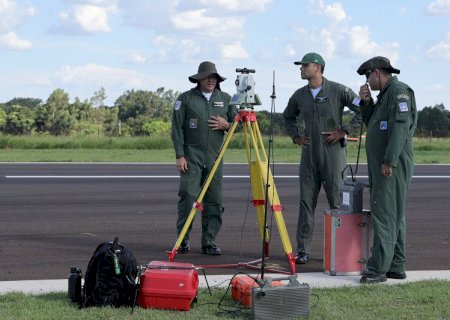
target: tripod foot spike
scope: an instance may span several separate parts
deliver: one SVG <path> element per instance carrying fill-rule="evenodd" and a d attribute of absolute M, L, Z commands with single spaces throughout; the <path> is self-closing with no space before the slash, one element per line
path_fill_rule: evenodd
<path fill-rule="evenodd" d="M 177 253 L 177 248 L 173 248 L 173 250 L 171 251 L 166 251 L 167 255 L 168 253 L 169 261 L 172 262 L 173 262 L 175 257 Z"/>
<path fill-rule="evenodd" d="M 292 252 L 287 254 L 290 267 L 292 274 L 296 274 L 296 262 L 295 264 L 296 260 L 294 255 Z"/>

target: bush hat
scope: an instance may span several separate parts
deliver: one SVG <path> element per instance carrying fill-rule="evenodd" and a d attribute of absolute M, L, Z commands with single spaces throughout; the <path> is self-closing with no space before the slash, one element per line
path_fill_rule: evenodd
<path fill-rule="evenodd" d="M 213 74 L 216 74 L 219 82 L 226 80 L 227 79 L 219 75 L 216 69 L 216 67 L 214 63 L 207 61 L 201 62 L 198 68 L 198 73 L 189 77 L 189 80 L 194 83 L 196 83 L 200 80 L 205 78 Z"/>
<path fill-rule="evenodd" d="M 385 57 L 379 56 L 377 56 L 372 58 L 365 62 L 358 68 L 357 73 L 361 75 L 365 75 L 368 70 L 381 69 L 383 69 L 391 73 L 399 74 L 400 70 L 393 67 L 391 64 L 389 59 Z"/>
<path fill-rule="evenodd" d="M 297 61 L 293 63 L 296 65 L 299 65 L 313 63 L 325 66 L 325 62 L 322 56 L 317 53 L 313 52 L 305 54 L 301 61 Z"/>

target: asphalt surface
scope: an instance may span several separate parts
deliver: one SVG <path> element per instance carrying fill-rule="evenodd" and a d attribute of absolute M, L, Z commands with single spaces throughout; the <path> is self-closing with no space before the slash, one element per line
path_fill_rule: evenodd
<path fill-rule="evenodd" d="M 95 248 L 100 242 L 111 241 L 115 236 L 119 236 L 123 244 L 132 250 L 141 265 L 156 260 L 169 260 L 166 251 L 172 249 L 177 239 L 175 231 L 178 179 L 174 164 L 94 164 L 0 163 L 0 170 L 0 281 L 11 280 L 65 279 L 71 266 L 78 266 L 84 271 Z M 450 270 L 450 165 L 418 165 L 408 193 L 407 212 L 407 270 Z M 194 222 L 191 237 L 192 252 L 186 255 L 176 254 L 175 261 L 204 265 L 208 274 L 234 274 L 237 268 L 212 268 L 218 265 L 254 261 L 261 257 L 262 246 L 257 227 L 255 211 L 250 202 L 252 198 L 247 165 L 225 165 L 225 172 L 223 200 L 225 208 L 223 227 L 216 241 L 224 255 L 213 257 L 200 254 L 200 226 L 198 217 Z M 298 214 L 298 166 L 277 164 L 274 169 L 276 187 L 284 209 L 283 214 L 292 246 L 295 250 L 294 238 Z M 297 272 L 323 272 L 323 210 L 327 207 L 325 197 L 322 190 L 316 212 L 316 222 L 311 261 L 307 265 L 297 265 Z M 267 266 L 288 271 L 287 257 L 284 252 L 275 221 L 269 215 L 269 226 L 271 230 L 270 256 Z M 367 182 L 365 165 L 360 165 L 357 175 L 358 181 Z M 365 190 L 364 200 L 366 209 L 369 197 Z"/>

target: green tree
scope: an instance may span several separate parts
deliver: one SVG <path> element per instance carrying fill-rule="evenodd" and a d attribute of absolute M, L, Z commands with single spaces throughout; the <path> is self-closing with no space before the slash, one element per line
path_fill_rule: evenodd
<path fill-rule="evenodd" d="M 93 107 L 92 103 L 87 100 L 82 101 L 77 97 L 76 96 L 74 103 L 69 105 L 70 114 L 74 116 L 76 120 L 81 121 L 92 121 L 93 119 Z"/>
<path fill-rule="evenodd" d="M 62 89 L 56 89 L 51 94 L 44 105 L 37 108 L 36 115 L 36 127 L 39 132 L 48 132 L 54 135 L 64 135 L 69 134 L 76 122 L 76 117 L 70 113 L 69 106 L 69 95 Z"/>
<path fill-rule="evenodd" d="M 26 107 L 18 105 L 12 105 L 10 111 L 7 115 L 6 119 L 5 130 L 4 131 L 9 134 L 20 135 L 28 135 L 32 133 L 35 121 L 33 111 Z"/>
<path fill-rule="evenodd" d="M 26 107 L 33 110 L 34 109 L 35 109 L 40 105 L 42 104 L 42 100 L 41 99 L 31 98 L 15 98 L 5 103 L 6 108 L 7 107 L 11 107 L 15 105 L 19 105 L 23 107 Z"/>
<path fill-rule="evenodd" d="M 93 93 L 95 94 L 91 97 L 90 102 L 96 107 L 101 107 L 105 106 L 104 102 L 106 99 L 107 98 L 105 89 L 102 87 L 97 91 Z"/>
<path fill-rule="evenodd" d="M 119 121 L 118 113 L 119 111 L 117 107 L 107 108 L 106 106 L 105 110 L 104 129 L 105 134 L 109 136 L 120 136 L 122 135 L 121 124 L 122 126 L 120 119 Z"/>
<path fill-rule="evenodd" d="M 3 131 L 5 127 L 6 123 L 7 114 L 3 107 L 1 108 L 0 109 L 0 130 L 2 130 Z"/>
<path fill-rule="evenodd" d="M 159 120 L 165 122 L 170 122 L 173 105 L 178 94 L 178 93 L 171 90 L 166 91 L 164 88 L 158 88 L 156 92 L 141 90 L 134 91 L 136 90 L 127 91 L 116 100 L 114 106 L 118 108 L 118 120 L 120 121 L 122 129 L 132 135 L 149 135 L 148 130 L 144 126 L 149 120 L 154 121 Z"/>
<path fill-rule="evenodd" d="M 433 107 L 429 106 L 422 109 L 418 114 L 417 132 L 423 135 L 429 136 L 444 137 L 448 136 L 450 131 L 450 111 L 446 110 L 443 104 L 438 104 Z"/>

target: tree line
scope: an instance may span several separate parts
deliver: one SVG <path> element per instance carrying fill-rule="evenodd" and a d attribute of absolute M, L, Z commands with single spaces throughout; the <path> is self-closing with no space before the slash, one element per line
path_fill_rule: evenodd
<path fill-rule="evenodd" d="M 12 135 L 27 135 L 46 134 L 54 136 L 96 135 L 103 136 L 137 136 L 166 135 L 170 133 L 173 106 L 179 92 L 159 87 L 156 91 L 136 90 L 128 90 L 118 97 L 112 106 L 105 105 L 106 95 L 104 88 L 100 88 L 90 99 L 80 100 L 77 96 L 71 104 L 69 94 L 62 89 L 57 89 L 53 91 L 45 102 L 40 99 L 32 98 L 15 98 L 5 103 L 0 103 L 0 132 Z M 418 112 L 418 124 L 415 136 L 430 137 L 448 137 L 450 130 L 450 111 L 446 110 L 444 104 L 438 104 L 432 107 L 428 105 Z M 276 135 L 285 134 L 284 130 L 282 113 L 271 114 L 267 111 L 258 111 L 258 123 L 261 133 L 265 135 L 272 133 Z M 348 122 L 352 116 L 352 111 L 345 111 L 344 116 L 344 122 Z"/>

